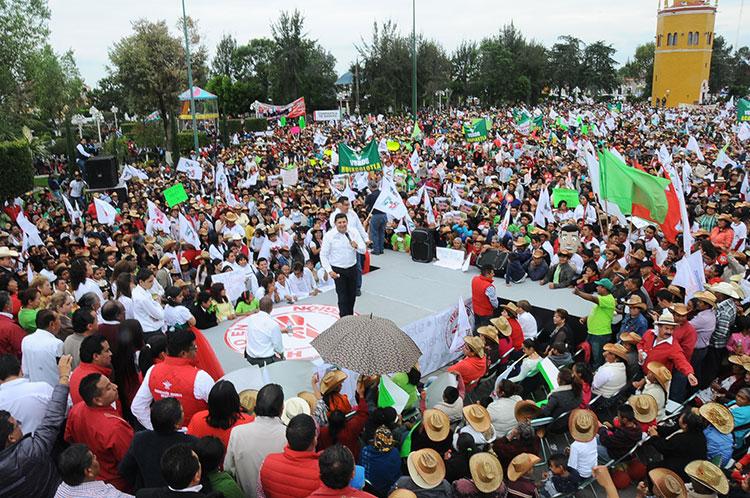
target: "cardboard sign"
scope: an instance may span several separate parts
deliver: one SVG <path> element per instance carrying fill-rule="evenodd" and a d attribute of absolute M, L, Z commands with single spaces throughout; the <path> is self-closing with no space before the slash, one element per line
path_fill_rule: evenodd
<path fill-rule="evenodd" d="M 166 203 L 170 208 L 188 200 L 188 197 L 182 184 L 179 183 L 163 191 Z"/>

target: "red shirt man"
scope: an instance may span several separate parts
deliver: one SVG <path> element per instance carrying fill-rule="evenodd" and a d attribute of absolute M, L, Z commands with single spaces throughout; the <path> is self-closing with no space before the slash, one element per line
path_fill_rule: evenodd
<path fill-rule="evenodd" d="M 74 404 L 84 401 L 79 392 L 79 387 L 83 378 L 92 373 L 97 373 L 105 376 L 111 379 L 112 372 L 111 365 L 112 354 L 107 340 L 101 335 L 96 334 L 85 338 L 82 342 L 80 348 L 80 356 L 81 362 L 73 371 L 70 378 L 70 396 L 73 403 Z"/>
<path fill-rule="evenodd" d="M 463 347 L 463 351 L 465 355 L 463 359 L 448 368 L 448 372 L 452 372 L 460 376 L 464 383 L 464 385 L 468 385 L 472 382 L 479 379 L 486 373 L 487 363 L 484 354 L 484 341 L 479 337 L 464 337 L 465 343 Z"/>
<path fill-rule="evenodd" d="M 687 360 L 690 361 L 697 342 L 697 332 L 694 326 L 688 320 L 688 311 L 686 305 L 679 303 L 669 307 L 673 313 L 675 322 L 677 323 L 672 335 L 674 339 L 678 344 L 682 350 Z"/>
<path fill-rule="evenodd" d="M 74 405 L 68 416 L 64 437 L 67 442 L 86 444 L 96 456 L 100 466 L 100 475 L 101 479 L 125 492 L 129 489 L 128 482 L 118 473 L 118 465 L 127 452 L 133 438 L 133 428 L 110 406 L 118 397 L 117 386 L 106 377 L 96 372 L 83 378 L 80 385 L 83 401 Z"/>
<path fill-rule="evenodd" d="M 282 453 L 269 454 L 262 463 L 259 474 L 259 483 L 262 488 L 266 498 L 305 498 L 320 487 L 319 455 L 315 450 L 317 442 L 316 433 L 316 426 L 312 417 L 308 415 L 299 415 L 289 420 L 287 428 L 287 444 Z M 364 402 L 366 419 L 367 403 Z"/>
<path fill-rule="evenodd" d="M 658 328 L 656 334 L 652 328 L 646 332 L 637 347 L 644 372 L 647 373 L 647 365 L 652 361 L 660 362 L 671 371 L 675 368 L 686 376 L 691 386 L 697 385 L 697 379 L 694 375 L 692 366 L 686 358 L 683 351 L 672 336 L 676 324 L 672 314 L 666 309 L 655 323 Z"/>
<path fill-rule="evenodd" d="M 0 355 L 9 354 L 14 355 L 20 359 L 21 357 L 21 341 L 26 336 L 26 332 L 20 327 L 13 317 L 13 305 L 9 294 L 8 298 L 3 301 L 0 300 L 0 304 L 2 304 L 2 310 L 0 310 Z"/>

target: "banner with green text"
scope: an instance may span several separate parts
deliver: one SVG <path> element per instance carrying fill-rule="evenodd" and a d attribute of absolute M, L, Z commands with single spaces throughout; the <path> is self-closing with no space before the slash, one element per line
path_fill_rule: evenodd
<path fill-rule="evenodd" d="M 339 144 L 338 150 L 339 158 L 339 174 L 348 174 L 362 172 L 378 171 L 382 170 L 382 166 L 377 143 L 373 139 L 362 151 L 361 153 L 357 153 L 345 144 Z"/>

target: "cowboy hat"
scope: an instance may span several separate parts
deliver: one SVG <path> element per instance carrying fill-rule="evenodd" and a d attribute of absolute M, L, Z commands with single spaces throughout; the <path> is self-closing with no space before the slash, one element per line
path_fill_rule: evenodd
<path fill-rule="evenodd" d="M 710 423 L 721 433 L 726 435 L 731 434 L 734 429 L 734 420 L 731 411 L 725 406 L 719 403 L 713 402 L 709 402 L 702 405 L 699 410 L 700 415 Z"/>
<path fill-rule="evenodd" d="M 346 373 L 341 370 L 333 370 L 326 373 L 320 382 L 320 391 L 321 395 L 324 395 L 331 391 L 336 387 L 342 384 L 348 377 Z"/>
<path fill-rule="evenodd" d="M 430 440 L 434 442 L 439 442 L 444 441 L 450 432 L 450 421 L 448 415 L 438 409 L 428 409 L 424 412 L 422 421 L 427 435 Z"/>
<path fill-rule="evenodd" d="M 163 267 L 172 263 L 172 257 L 168 255 L 163 255 L 159 261 L 158 268 L 160 269 Z"/>
<path fill-rule="evenodd" d="M 592 441 L 596 436 L 599 424 L 597 417 L 594 412 L 590 410 L 577 408 L 571 412 L 568 423 L 569 431 L 575 441 L 586 442 Z"/>
<path fill-rule="evenodd" d="M 674 285 L 670 285 L 666 288 L 670 293 L 679 298 L 682 299 L 682 292 L 680 288 L 678 286 Z"/>
<path fill-rule="evenodd" d="M 238 216 L 233 212 L 229 211 L 225 216 L 226 221 L 231 222 L 235 222 L 238 220 Z"/>
<path fill-rule="evenodd" d="M 171 239 L 167 239 L 169 240 L 165 240 L 165 241 L 162 245 L 164 251 L 169 251 L 178 244 L 177 243 L 176 241 Z"/>
<path fill-rule="evenodd" d="M 513 243 L 514 246 L 520 247 L 528 245 L 528 243 L 525 239 L 524 237 L 518 237 Z"/>
<path fill-rule="evenodd" d="M 520 309 L 516 306 L 516 304 L 512 302 L 508 302 L 507 304 L 504 304 L 500 306 L 505 309 L 507 311 L 515 316 L 519 314 Z"/>
<path fill-rule="evenodd" d="M 480 337 L 472 336 L 464 337 L 464 342 L 478 357 L 483 358 L 484 356 L 484 345 L 485 347 L 484 340 Z"/>
<path fill-rule="evenodd" d="M 514 416 L 518 422 L 525 422 L 532 419 L 540 413 L 541 409 L 536 403 L 530 400 L 521 400 L 516 403 L 514 407 Z"/>
<path fill-rule="evenodd" d="M 636 333 L 634 332 L 625 332 L 620 335 L 620 340 L 625 343 L 636 344 L 640 343 L 642 339 L 642 337 Z"/>
<path fill-rule="evenodd" d="M 676 473 L 671 470 L 664 468 L 657 468 L 650 471 L 648 474 L 655 489 L 655 493 L 664 498 L 687 498 L 687 490 L 683 481 Z"/>
<path fill-rule="evenodd" d="M 508 337 L 512 334 L 512 328 L 507 318 L 502 316 L 495 318 L 490 320 L 490 322 L 503 336 Z"/>
<path fill-rule="evenodd" d="M 240 403 L 243 408 L 245 408 L 249 414 L 253 413 L 256 405 L 257 397 L 259 391 L 254 389 L 247 389 L 239 392 Z"/>
<path fill-rule="evenodd" d="M 720 214 L 717 219 L 725 221 L 730 222 L 732 221 L 732 217 L 728 214 L 725 213 L 721 214 Z"/>
<path fill-rule="evenodd" d="M 535 258 L 543 258 L 545 254 L 545 251 L 541 249 L 535 249 L 532 254 L 532 257 Z"/>
<path fill-rule="evenodd" d="M 300 414 L 310 415 L 311 411 L 309 403 L 305 400 L 299 397 L 292 397 L 284 402 L 283 412 L 280 418 L 284 425 L 288 425 L 291 419 Z"/>
<path fill-rule="evenodd" d="M 677 325 L 672 314 L 666 309 L 664 309 L 658 319 L 653 323 L 656 325 L 668 325 L 675 326 Z"/>
<path fill-rule="evenodd" d="M 708 286 L 709 290 L 715 294 L 720 293 L 733 298 L 739 299 L 739 295 L 737 293 L 735 289 L 730 283 L 726 282 L 720 282 L 712 286 Z"/>
<path fill-rule="evenodd" d="M 11 250 L 6 246 L 2 246 L 1 248 L 0 246 L 0 258 L 4 258 L 8 257 L 13 258 L 17 258 L 19 255 L 19 253 L 15 251 Z"/>
<path fill-rule="evenodd" d="M 409 475 L 417 486 L 423 489 L 432 489 L 439 485 L 443 480 L 445 476 L 445 464 L 441 456 L 433 449 L 429 448 L 426 448 L 410 453 L 407 460 L 407 464 Z"/>
<path fill-rule="evenodd" d="M 677 315 L 684 316 L 688 315 L 689 311 L 686 305 L 682 303 L 674 303 L 669 308 L 672 313 Z"/>
<path fill-rule="evenodd" d="M 658 408 L 657 403 L 654 397 L 648 394 L 643 394 L 639 395 L 632 395 L 628 400 L 628 404 L 633 408 L 636 420 L 643 423 L 649 423 L 655 420 L 658 413 Z"/>
<path fill-rule="evenodd" d="M 514 482 L 527 473 L 532 469 L 536 463 L 540 461 L 540 457 L 529 453 L 521 453 L 512 459 L 507 469 L 508 479 L 512 482 Z"/>
<path fill-rule="evenodd" d="M 616 344 L 608 343 L 603 346 L 603 350 L 611 353 L 620 358 L 627 363 L 628 360 L 628 352 L 626 348 L 621 344 Z"/>
<path fill-rule="evenodd" d="M 671 371 L 665 366 L 661 363 L 657 361 L 650 361 L 647 365 L 647 369 L 654 375 L 659 383 L 663 388 L 665 392 L 669 392 L 669 384 L 672 378 Z"/>
<path fill-rule="evenodd" d="M 647 304 L 642 301 L 641 297 L 635 294 L 633 294 L 624 304 L 629 306 L 632 307 L 639 308 L 643 310 L 647 309 Z"/>
<path fill-rule="evenodd" d="M 715 491 L 721 495 L 727 495 L 729 491 L 729 484 L 727 479 L 721 469 L 711 462 L 704 460 L 694 460 L 684 467 L 685 473 L 691 478 L 703 485 Z"/>
<path fill-rule="evenodd" d="M 708 291 L 696 291 L 693 297 L 710 305 L 713 307 L 716 307 L 716 297 L 712 292 Z"/>
<path fill-rule="evenodd" d="M 462 411 L 465 419 L 472 428 L 481 433 L 486 432 L 492 425 L 490 415 L 486 408 L 479 404 L 470 404 L 472 405 L 465 406 Z"/>
<path fill-rule="evenodd" d="M 485 338 L 490 340 L 496 344 L 499 342 L 498 337 L 498 330 L 495 326 L 489 325 L 487 326 L 482 326 L 477 329 L 477 333 Z"/>
<path fill-rule="evenodd" d="M 750 356 L 746 355 L 742 354 L 744 355 L 730 355 L 727 360 L 731 363 L 742 366 L 746 364 L 750 363 Z"/>
<path fill-rule="evenodd" d="M 472 480 L 474 484 L 481 493 L 492 493 L 499 488 L 503 480 L 503 471 L 502 466 L 496 456 L 489 453 L 484 452 L 472 455 L 469 461 L 469 467 Z"/>

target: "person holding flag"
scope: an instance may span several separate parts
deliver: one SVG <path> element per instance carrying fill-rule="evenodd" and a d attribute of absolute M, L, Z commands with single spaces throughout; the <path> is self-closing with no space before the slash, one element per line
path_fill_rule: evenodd
<path fill-rule="evenodd" d="M 334 216 L 334 227 L 324 235 L 320 255 L 321 265 L 334 281 L 338 300 L 339 313 L 340 317 L 352 315 L 357 295 L 357 254 L 364 254 L 367 246 L 358 231 L 349 227 L 347 214 L 339 213 Z"/>

